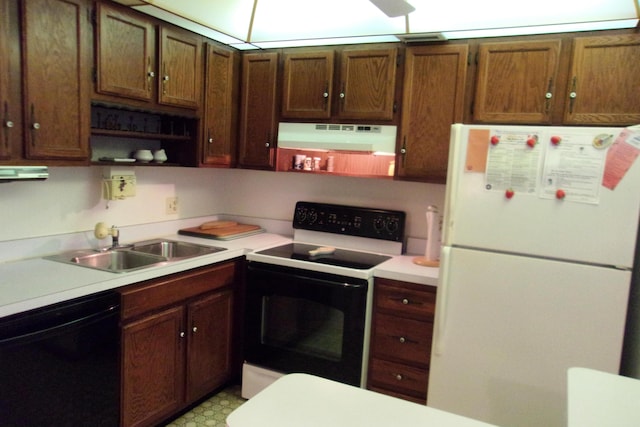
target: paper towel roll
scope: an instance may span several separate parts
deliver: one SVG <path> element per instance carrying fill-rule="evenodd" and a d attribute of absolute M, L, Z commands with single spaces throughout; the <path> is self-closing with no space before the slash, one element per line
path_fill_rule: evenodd
<path fill-rule="evenodd" d="M 426 260 L 431 261 L 439 260 L 440 256 L 440 236 L 439 227 L 438 208 L 435 206 L 429 206 L 426 213 L 427 227 L 427 240 L 425 256 Z"/>

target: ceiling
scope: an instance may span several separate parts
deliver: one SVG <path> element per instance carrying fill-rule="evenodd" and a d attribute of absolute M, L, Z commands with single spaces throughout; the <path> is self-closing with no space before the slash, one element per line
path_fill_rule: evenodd
<path fill-rule="evenodd" d="M 482 37 L 637 27 L 640 15 L 639 0 L 544 0 L 528 1 L 506 0 L 450 0 L 446 2 L 430 0 L 168 0 L 115 0 L 142 12 L 176 24 L 239 49 L 393 41 L 416 38 L 435 39 L 449 39 Z M 406 15 L 388 16 L 384 11 L 392 15 L 415 9 Z"/>

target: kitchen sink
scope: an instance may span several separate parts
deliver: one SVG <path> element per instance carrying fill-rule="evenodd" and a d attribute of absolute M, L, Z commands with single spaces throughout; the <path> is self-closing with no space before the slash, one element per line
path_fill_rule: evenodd
<path fill-rule="evenodd" d="M 77 250 L 44 257 L 45 259 L 111 272 L 119 273 L 137 270 L 154 266 L 171 261 L 191 258 L 226 250 L 224 248 L 201 245 L 185 242 L 159 239 L 139 242 L 125 248 L 107 249 L 101 251 L 97 250 Z"/>
<path fill-rule="evenodd" d="M 167 240 L 153 240 L 151 241 L 141 242 L 134 244 L 131 250 L 137 252 L 161 256 L 173 260 L 189 258 L 218 252 L 225 250 L 225 248 L 202 245 L 187 242 Z"/>
<path fill-rule="evenodd" d="M 136 270 L 156 265 L 168 261 L 167 257 L 160 256 L 138 252 L 126 249 L 116 249 L 104 251 L 83 250 L 67 252 L 47 257 L 45 259 L 72 264 L 95 269 L 113 272 L 124 272 Z"/>

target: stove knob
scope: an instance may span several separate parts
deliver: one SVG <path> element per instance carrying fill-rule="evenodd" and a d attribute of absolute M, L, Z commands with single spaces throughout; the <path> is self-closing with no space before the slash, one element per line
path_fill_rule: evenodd
<path fill-rule="evenodd" d="M 315 210 L 311 210 L 308 215 L 309 221 L 308 221 L 310 225 L 314 224 L 318 219 L 318 214 Z"/>
<path fill-rule="evenodd" d="M 398 231 L 399 227 L 399 223 L 397 218 L 391 218 L 387 223 L 387 227 L 386 225 L 387 231 L 389 231 L 390 233 L 394 233 Z"/>
<path fill-rule="evenodd" d="M 380 217 L 379 217 L 375 219 L 374 220 L 373 226 L 375 230 L 379 232 L 383 230 L 384 229 L 386 224 L 385 223 L 384 219 Z"/>

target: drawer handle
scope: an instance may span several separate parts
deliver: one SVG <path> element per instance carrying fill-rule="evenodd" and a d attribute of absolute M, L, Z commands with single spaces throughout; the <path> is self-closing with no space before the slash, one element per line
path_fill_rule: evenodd
<path fill-rule="evenodd" d="M 411 343 L 416 344 L 419 342 L 409 339 L 408 337 L 402 336 L 395 336 L 391 335 L 390 337 L 393 339 L 397 339 L 400 343 L 404 344 L 405 343 Z"/>
<path fill-rule="evenodd" d="M 402 374 L 396 374 L 394 375 L 395 377 L 398 381 L 402 381 L 404 378 Z"/>
<path fill-rule="evenodd" d="M 420 301 L 411 300 L 408 298 L 404 297 L 390 297 L 389 300 L 400 303 L 403 305 L 416 305 L 420 306 L 424 304 L 424 303 Z"/>

